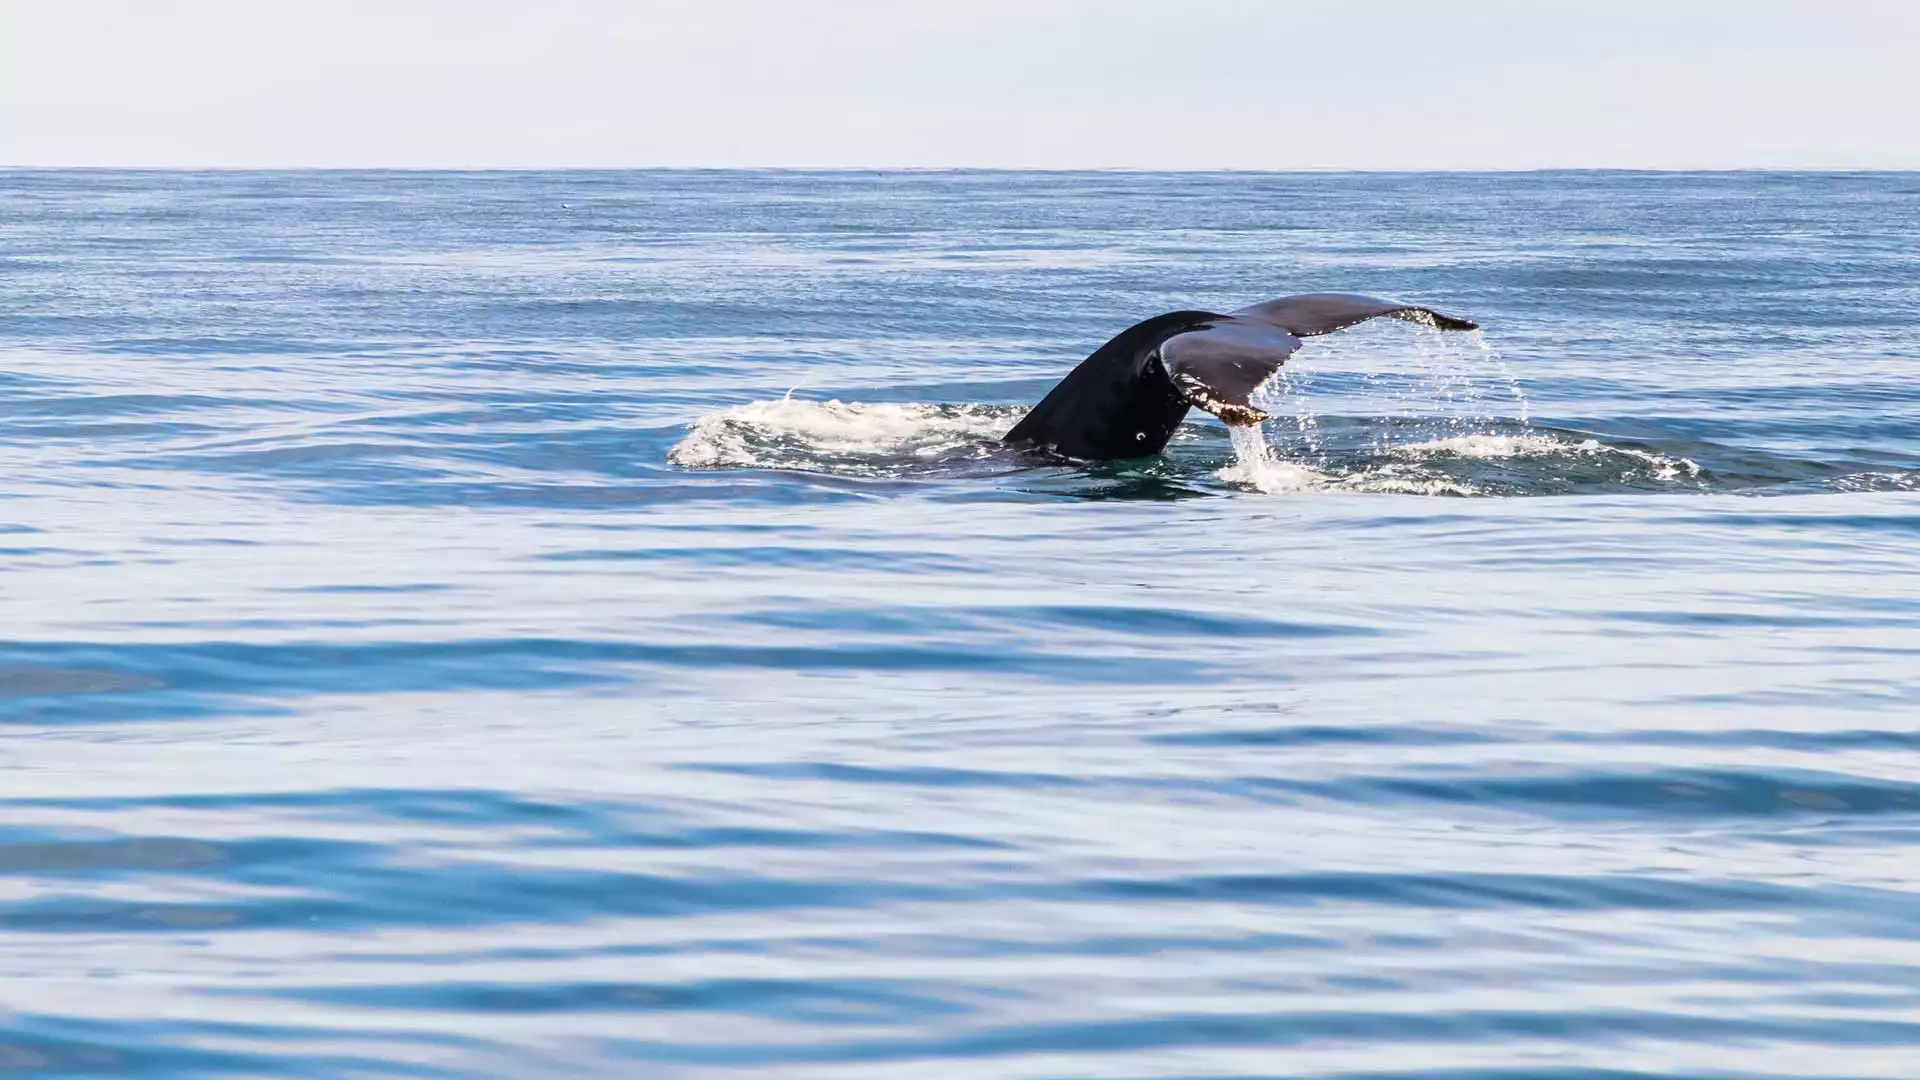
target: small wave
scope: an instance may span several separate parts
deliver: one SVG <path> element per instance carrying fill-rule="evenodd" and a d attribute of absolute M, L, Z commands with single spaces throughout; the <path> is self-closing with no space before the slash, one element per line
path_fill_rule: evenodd
<path fill-rule="evenodd" d="M 1841 492 L 1897 492 L 1920 491 L 1920 469 L 1901 472 L 1863 472 L 1840 477 L 1830 482 L 1828 486 L 1830 490 Z"/>
<path fill-rule="evenodd" d="M 1412 459 L 1455 458 L 1485 460 L 1563 456 L 1597 458 L 1616 456 L 1634 460 L 1650 468 L 1653 480 L 1673 480 L 1683 476 L 1698 478 L 1702 468 L 1690 459 L 1605 444 L 1591 438 L 1575 442 L 1546 434 L 1528 433 L 1524 434 L 1467 434 L 1396 447 L 1389 452 L 1395 456 Z"/>
<path fill-rule="evenodd" d="M 1396 447 L 1391 452 L 1397 456 L 1412 458 L 1447 456 L 1476 459 L 1495 459 L 1548 456 L 1569 452 L 1575 445 L 1548 435 L 1538 434 L 1503 435 L 1499 434 L 1467 434 Z M 1584 446 L 1599 446 L 1590 439 Z"/>
<path fill-rule="evenodd" d="M 1476 496 L 1487 494 L 1480 487 L 1461 479 L 1424 473 L 1393 464 L 1386 464 L 1363 470 L 1342 478 L 1339 485 L 1341 490 L 1369 493 L 1404 494 L 1435 496 Z"/>
<path fill-rule="evenodd" d="M 970 405 L 876 404 L 795 400 L 791 397 L 736 406 L 696 419 L 685 437 L 669 451 L 669 462 L 691 468 L 799 468 L 826 471 L 872 472 L 878 467 L 946 460 L 956 453 L 981 450 L 984 441 L 998 439 L 1022 410 L 1000 406 Z"/>

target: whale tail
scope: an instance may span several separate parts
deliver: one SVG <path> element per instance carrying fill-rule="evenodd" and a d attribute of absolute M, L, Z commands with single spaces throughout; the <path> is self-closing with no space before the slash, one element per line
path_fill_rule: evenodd
<path fill-rule="evenodd" d="M 1191 407 L 1196 405 L 1232 425 L 1253 425 L 1268 417 L 1250 398 L 1302 344 L 1300 338 L 1328 333 L 1383 315 L 1446 330 L 1473 330 L 1477 324 L 1427 308 L 1354 294 L 1320 293 L 1284 297 L 1224 315 L 1201 311 L 1174 312 L 1148 319 L 1124 330 L 1093 353 L 1054 387 L 1002 440 L 1006 443 L 1037 448 L 1072 458 L 1095 460 L 1146 456 L 1162 450 Z"/>
<path fill-rule="evenodd" d="M 1160 357 L 1161 348 L 1169 338 L 1212 325 L 1227 316 L 1197 311 L 1183 311 L 1156 316 L 1122 331 L 1079 364 L 1006 434 L 1002 441 L 1046 450 L 1068 457 L 1092 460 L 1145 456 L 1161 451 L 1193 404 L 1175 384 Z"/>

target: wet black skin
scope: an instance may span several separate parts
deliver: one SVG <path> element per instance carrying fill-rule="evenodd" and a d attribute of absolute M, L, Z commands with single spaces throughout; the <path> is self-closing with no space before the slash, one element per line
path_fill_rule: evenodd
<path fill-rule="evenodd" d="M 1226 316 L 1203 311 L 1180 311 L 1157 316 L 1128 328 L 1089 356 L 1048 393 L 1003 439 L 1005 443 L 1083 460 L 1132 459 L 1160 453 L 1193 405 L 1177 388 L 1161 363 L 1158 350 L 1169 337 L 1213 324 Z"/>

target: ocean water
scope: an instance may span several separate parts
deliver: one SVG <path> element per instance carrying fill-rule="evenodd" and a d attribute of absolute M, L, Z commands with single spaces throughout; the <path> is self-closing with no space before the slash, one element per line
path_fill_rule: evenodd
<path fill-rule="evenodd" d="M 20 1076 L 1050 1078 L 1916 1078 L 1920 1062 L 1920 176 L 1905 174 L 1178 175 L 933 173 L 240 173 L 3 171 L 0 200 L 0 1072 Z M 1249 434 L 1197 413 L 1162 457 L 1082 466 L 1010 455 L 990 442 L 1082 356 L 1136 318 L 1326 288 L 1387 294 L 1480 320 L 1478 335 L 1374 324 L 1309 342 L 1267 393 L 1274 421 Z"/>

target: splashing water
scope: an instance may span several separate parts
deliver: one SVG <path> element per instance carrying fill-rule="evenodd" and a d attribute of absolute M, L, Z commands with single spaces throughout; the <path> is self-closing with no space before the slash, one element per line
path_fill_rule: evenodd
<path fill-rule="evenodd" d="M 1606 445 L 1593 438 L 1571 441 L 1550 435 L 1527 433 L 1523 434 L 1475 434 L 1449 437 L 1426 442 L 1395 447 L 1392 452 L 1396 456 L 1415 459 L 1445 456 L 1475 459 L 1495 459 L 1558 456 L 1587 456 L 1618 455 L 1656 466 L 1662 479 L 1680 475 L 1698 476 L 1701 470 L 1698 464 L 1684 457 L 1672 457 L 1624 447 Z"/>
<path fill-rule="evenodd" d="M 1220 479 L 1265 493 L 1307 490 L 1328 486 L 1329 476 L 1303 465 L 1282 461 L 1275 457 L 1268 442 L 1264 424 L 1228 427 L 1235 459 L 1216 473 Z"/>
<path fill-rule="evenodd" d="M 1399 462 L 1378 463 L 1342 472 L 1315 468 L 1278 459 L 1273 453 L 1264 424 L 1228 427 L 1235 458 L 1214 475 L 1226 482 L 1267 494 L 1308 491 L 1340 491 L 1370 493 L 1469 496 L 1483 493 L 1470 483 L 1422 471 L 1417 465 Z"/>
<path fill-rule="evenodd" d="M 1294 371 L 1282 366 L 1269 381 L 1258 388 L 1252 398 L 1255 405 L 1270 414 L 1284 412 L 1290 413 L 1305 454 L 1317 463 L 1325 465 L 1326 456 L 1317 417 L 1309 400 L 1303 379 L 1297 381 Z M 1283 397 L 1286 401 L 1285 406 L 1279 403 Z"/>
<path fill-rule="evenodd" d="M 1526 400 L 1521 387 L 1480 330 L 1454 334 L 1425 328 L 1408 339 L 1415 379 L 1404 381 L 1400 405 L 1407 416 L 1428 416 L 1441 430 L 1462 435 L 1482 430 L 1499 419 L 1494 402 L 1503 395 L 1513 398 L 1518 408 L 1520 423 L 1525 427 Z"/>
<path fill-rule="evenodd" d="M 1275 456 L 1264 425 L 1229 429 L 1235 458 L 1215 475 L 1228 482 L 1268 493 L 1320 489 L 1466 495 L 1482 493 L 1472 484 L 1420 471 L 1417 463 L 1435 457 L 1490 459 L 1589 452 L 1587 446 L 1528 433 L 1528 403 L 1517 378 L 1481 332 L 1453 333 L 1424 328 L 1410 337 L 1361 342 L 1346 346 L 1315 339 L 1316 354 L 1335 359 L 1332 368 L 1362 369 L 1361 394 L 1340 403 L 1358 414 L 1392 417 L 1390 423 L 1366 425 L 1374 455 L 1401 460 L 1376 461 L 1342 472 L 1332 464 L 1328 435 L 1308 390 L 1315 376 L 1285 366 L 1256 394 L 1255 403 L 1274 415 L 1291 414 L 1304 462 L 1287 462 Z M 1656 475 L 1663 480 L 1697 465 L 1660 460 Z M 1494 403 L 1504 396 L 1512 401 L 1518 416 L 1499 417 Z M 1416 444 L 1396 443 L 1401 432 L 1426 437 Z M 1517 421 L 1524 433 L 1495 433 L 1495 427 L 1510 427 Z M 1359 358 L 1375 359 L 1375 363 L 1346 363 Z"/>
<path fill-rule="evenodd" d="M 672 464 L 695 468 L 753 467 L 766 468 L 794 467 L 825 471 L 866 472 L 885 462 L 911 461 L 932 462 L 978 450 L 984 440 L 996 440 L 1024 410 L 1019 408 L 979 405 L 874 404 L 797 400 L 790 397 L 745 404 L 699 418 L 667 456 Z"/>
<path fill-rule="evenodd" d="M 1373 427 L 1375 453 L 1391 453 L 1393 436 L 1408 434 L 1428 438 L 1485 432 L 1517 423 L 1524 428 L 1530 424 L 1527 396 L 1510 368 L 1481 331 L 1447 332 L 1423 327 L 1408 335 L 1403 327 L 1356 327 L 1339 337 L 1313 338 L 1303 352 L 1303 361 L 1281 369 L 1262 391 L 1264 408 L 1276 415 L 1291 414 L 1306 454 L 1323 467 L 1328 459 L 1326 419 L 1341 416 L 1385 417 L 1392 422 Z M 1309 400 L 1308 390 L 1317 387 L 1337 388 L 1315 401 Z"/>
<path fill-rule="evenodd" d="M 1483 460 L 1548 456 L 1576 452 L 1585 447 L 1598 448 L 1599 444 L 1591 440 L 1583 444 L 1572 444 L 1548 435 L 1475 433 L 1441 438 L 1427 442 L 1399 445 L 1389 451 L 1393 456 L 1410 459 L 1423 459 L 1448 456 L 1460 458 Z"/>
<path fill-rule="evenodd" d="M 1481 366 L 1495 371 L 1507 395 L 1512 400 L 1516 418 L 1522 426 L 1530 424 L 1530 402 L 1521 383 L 1504 356 L 1495 349 L 1483 331 L 1475 330 L 1464 335 L 1462 343 L 1476 352 L 1478 361 Z"/>

